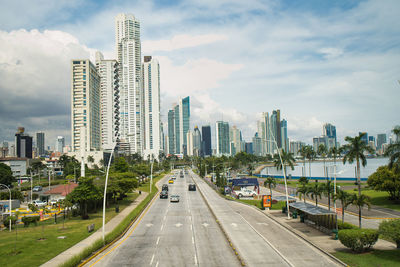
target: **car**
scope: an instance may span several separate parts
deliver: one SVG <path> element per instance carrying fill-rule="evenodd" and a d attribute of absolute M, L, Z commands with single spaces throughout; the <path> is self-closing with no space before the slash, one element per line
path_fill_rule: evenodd
<path fill-rule="evenodd" d="M 37 207 L 45 207 L 46 206 L 46 202 L 39 200 L 34 200 L 32 204 L 33 204 Z"/>
<path fill-rule="evenodd" d="M 174 184 L 174 180 L 172 179 L 171 179 L 167 182 L 170 184 Z"/>
<path fill-rule="evenodd" d="M 194 184 L 189 184 L 188 189 L 190 191 L 196 191 L 196 185 Z"/>
<path fill-rule="evenodd" d="M 170 198 L 170 202 L 179 202 L 179 195 L 171 195 Z"/>
<path fill-rule="evenodd" d="M 168 184 L 163 184 L 162 187 L 162 191 L 168 191 Z"/>
<path fill-rule="evenodd" d="M 42 186 L 36 186 L 34 187 L 33 187 L 32 191 L 35 192 L 43 191 L 42 190 Z"/>
<path fill-rule="evenodd" d="M 171 179 L 175 180 L 176 178 L 176 176 L 172 176 Z"/>
<path fill-rule="evenodd" d="M 247 189 L 248 188 L 243 188 L 240 190 L 234 191 L 236 195 L 238 198 L 245 197 L 253 197 L 257 196 L 257 193 L 255 191 Z"/>
<path fill-rule="evenodd" d="M 160 199 L 168 199 L 168 191 L 163 190 L 160 194 Z"/>
<path fill-rule="evenodd" d="M 184 178 L 184 174 L 182 172 L 180 175 L 180 178 Z"/>
<path fill-rule="evenodd" d="M 51 205 L 52 206 L 57 204 L 58 202 L 58 200 L 54 199 L 53 199 L 49 201 L 49 205 Z"/>

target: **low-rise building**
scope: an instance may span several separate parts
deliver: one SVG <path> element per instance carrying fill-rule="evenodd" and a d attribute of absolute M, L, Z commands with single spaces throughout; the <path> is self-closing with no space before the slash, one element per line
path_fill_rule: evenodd
<path fill-rule="evenodd" d="M 27 168 L 29 167 L 29 163 L 28 158 L 21 158 L 13 157 L 10 157 L 6 158 L 0 158 L 0 162 L 10 166 L 12 172 L 14 177 L 18 177 L 27 175 Z"/>

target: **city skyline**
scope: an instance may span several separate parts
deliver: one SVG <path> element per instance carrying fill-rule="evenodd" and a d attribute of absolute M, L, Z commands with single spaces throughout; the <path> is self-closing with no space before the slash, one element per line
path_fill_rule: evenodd
<path fill-rule="evenodd" d="M 337 127 L 338 141 L 342 143 L 345 136 L 366 132 L 375 136 L 381 133 L 389 134 L 392 128 L 400 123 L 398 117 L 400 110 L 394 100 L 400 98 L 399 71 L 399 30 L 394 25 L 397 17 L 394 11 L 400 4 L 395 1 L 362 1 L 358 2 L 340 1 L 320 4 L 310 1 L 298 6 L 284 1 L 240 3 L 234 2 L 226 9 L 226 3 L 198 3 L 194 2 L 161 4 L 156 2 L 149 4 L 130 3 L 122 1 L 117 4 L 101 3 L 83 15 L 62 1 L 39 10 L 29 8 L 29 2 L 16 20 L 11 16 L 17 9 L 14 3 L 3 3 L 0 22 L 0 70 L 2 99 L 0 113 L 1 121 L 0 140 L 12 141 L 16 127 L 24 126 L 31 135 L 39 131 L 45 132 L 47 140 L 55 140 L 58 135 L 65 136 L 68 145 L 70 139 L 69 86 L 69 61 L 74 58 L 90 58 L 93 63 L 95 50 L 103 50 L 106 60 L 115 58 L 114 17 L 121 12 L 132 13 L 141 23 L 142 56 L 149 54 L 158 59 L 162 70 L 161 81 L 161 114 L 163 123 L 167 122 L 167 111 L 176 99 L 187 95 L 191 97 L 191 125 L 214 125 L 217 120 L 227 121 L 242 130 L 244 140 L 250 141 L 257 129 L 256 122 L 262 111 L 282 109 L 288 122 L 287 132 L 290 139 L 311 143 L 313 137 L 321 135 L 322 124 L 329 122 Z M 90 7 L 92 2 L 88 1 L 84 5 Z M 204 11 L 195 12 L 200 6 Z"/>

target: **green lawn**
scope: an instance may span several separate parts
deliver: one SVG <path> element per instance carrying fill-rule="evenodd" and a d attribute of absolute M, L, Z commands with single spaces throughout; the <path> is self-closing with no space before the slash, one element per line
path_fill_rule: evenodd
<path fill-rule="evenodd" d="M 400 211 L 400 204 L 396 204 L 389 200 L 389 195 L 387 192 L 383 191 L 369 190 L 364 190 L 363 188 L 362 193 L 367 195 L 371 197 L 371 204 L 379 206 L 396 210 Z M 352 193 L 356 193 L 359 191 L 350 190 L 346 190 L 347 192 Z"/>
<path fill-rule="evenodd" d="M 228 196 L 223 196 L 227 199 L 236 201 L 244 203 L 249 205 L 253 205 L 260 209 L 262 208 L 262 200 L 248 199 L 238 199 Z M 286 206 L 286 202 L 284 201 L 279 201 L 275 204 L 272 204 L 271 209 L 272 210 L 281 210 L 282 208 L 282 207 Z"/>
<path fill-rule="evenodd" d="M 14 255 L 14 249 L 16 234 L 15 229 L 11 233 L 6 230 L 0 232 L 0 255 L 4 255 L 0 259 L 0 266 L 39 266 L 90 235 L 87 231 L 87 225 L 95 223 L 95 231 L 101 227 L 102 221 L 102 213 L 100 209 L 94 214 L 89 214 L 89 220 L 81 220 L 81 217 L 72 217 L 66 220 L 64 231 L 62 228 L 62 216 L 58 216 L 58 224 L 54 224 L 54 219 L 42 222 L 37 226 L 32 225 L 27 228 L 19 226 L 17 230 L 18 239 L 17 240 L 17 248 L 18 254 Z M 118 202 L 119 207 L 121 211 L 139 196 L 137 193 L 130 193 L 127 198 Z M 106 210 L 106 222 L 116 215 L 114 205 L 110 205 Z M 39 240 L 42 236 L 42 223 L 44 224 L 44 234 L 45 240 Z M 59 236 L 66 236 L 66 239 L 58 239 Z"/>
<path fill-rule="evenodd" d="M 341 260 L 350 266 L 355 267 L 361 266 L 364 267 L 370 267 L 375 266 L 373 267 L 383 266 L 387 267 L 394 266 L 400 266 L 400 250 L 372 250 L 372 251 L 360 254 L 356 254 L 349 252 L 340 252 L 332 253 L 333 255 Z"/>

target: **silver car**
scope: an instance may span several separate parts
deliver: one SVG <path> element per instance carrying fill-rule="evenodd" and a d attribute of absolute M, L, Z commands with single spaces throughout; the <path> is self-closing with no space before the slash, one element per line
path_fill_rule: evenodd
<path fill-rule="evenodd" d="M 179 202 L 179 195 L 171 195 L 170 198 L 170 202 Z"/>

